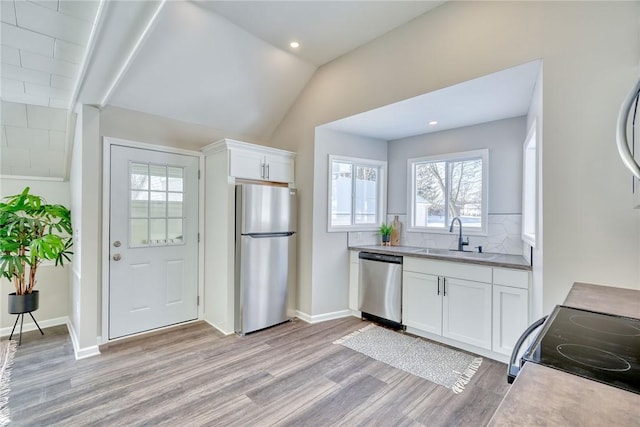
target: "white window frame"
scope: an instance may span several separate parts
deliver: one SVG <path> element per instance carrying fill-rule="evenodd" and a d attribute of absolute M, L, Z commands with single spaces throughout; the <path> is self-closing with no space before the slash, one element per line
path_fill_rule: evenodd
<path fill-rule="evenodd" d="M 451 153 L 413 158 L 409 158 L 407 162 L 407 206 L 408 220 L 407 231 L 427 233 L 436 233 L 449 234 L 449 229 L 451 218 L 449 218 L 449 224 L 445 224 L 444 227 L 414 227 L 415 197 L 415 165 L 425 162 L 446 161 L 455 161 L 476 158 L 482 158 L 482 200 L 481 205 L 482 215 L 480 228 L 475 228 L 465 227 L 464 221 L 462 225 L 464 235 L 488 236 L 488 193 L 489 171 L 489 149 L 479 149 L 470 151 Z"/>
<path fill-rule="evenodd" d="M 327 180 L 327 228 L 328 232 L 367 231 L 378 230 L 381 225 L 384 221 L 384 214 L 386 210 L 387 166 L 387 162 L 378 160 L 336 155 L 328 155 Z M 353 217 L 355 213 L 354 203 L 356 186 L 352 185 L 351 203 L 352 207 L 351 212 L 352 217 L 350 225 L 332 225 L 331 221 L 332 213 L 332 163 L 335 162 L 351 163 L 354 167 L 353 172 L 353 178 L 355 181 L 355 171 L 357 166 L 378 167 L 378 175 L 376 196 L 377 197 L 376 224 L 353 224 Z"/>
<path fill-rule="evenodd" d="M 537 213 L 538 215 L 538 166 L 539 156 L 537 132 L 536 121 L 534 120 L 528 132 L 523 145 L 522 212 L 522 240 L 532 247 L 536 248 L 536 238 L 538 226 Z"/>

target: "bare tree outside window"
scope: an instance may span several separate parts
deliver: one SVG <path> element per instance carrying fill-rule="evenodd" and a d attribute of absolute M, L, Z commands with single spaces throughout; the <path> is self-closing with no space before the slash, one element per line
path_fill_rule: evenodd
<path fill-rule="evenodd" d="M 414 190 L 413 227 L 447 227 L 453 217 L 460 216 L 467 227 L 482 227 L 483 167 L 483 158 L 465 158 L 458 159 L 416 162 L 414 166 Z"/>

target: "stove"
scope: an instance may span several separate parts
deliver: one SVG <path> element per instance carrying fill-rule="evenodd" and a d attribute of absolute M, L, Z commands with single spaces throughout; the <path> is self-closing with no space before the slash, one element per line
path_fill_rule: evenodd
<path fill-rule="evenodd" d="M 523 356 L 524 361 L 540 364 L 626 390 L 640 395 L 640 320 L 562 306 L 556 306 L 535 340 Z"/>

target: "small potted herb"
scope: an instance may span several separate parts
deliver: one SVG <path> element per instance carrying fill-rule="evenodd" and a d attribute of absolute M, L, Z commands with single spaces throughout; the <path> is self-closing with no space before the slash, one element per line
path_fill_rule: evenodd
<path fill-rule="evenodd" d="M 382 246 L 389 246 L 390 244 L 390 237 L 393 230 L 393 225 L 389 224 L 382 223 L 379 230 L 382 237 Z"/>

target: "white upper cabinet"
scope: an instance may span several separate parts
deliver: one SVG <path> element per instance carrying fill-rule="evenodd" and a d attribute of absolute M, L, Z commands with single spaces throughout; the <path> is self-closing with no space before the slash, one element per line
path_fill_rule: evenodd
<path fill-rule="evenodd" d="M 287 151 L 226 139 L 224 139 L 208 146 L 203 149 L 204 154 L 208 154 L 222 150 L 227 150 L 229 154 L 229 176 L 234 178 L 292 184 L 294 181 L 294 170 L 295 154 Z"/>

